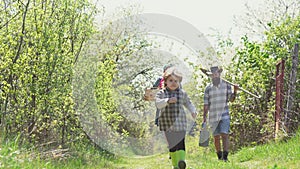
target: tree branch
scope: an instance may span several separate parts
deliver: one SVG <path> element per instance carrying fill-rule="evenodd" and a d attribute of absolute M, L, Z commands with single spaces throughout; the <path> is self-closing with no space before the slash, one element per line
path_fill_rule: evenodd
<path fill-rule="evenodd" d="M 26 18 L 27 13 L 30 2 L 30 0 L 28 0 L 26 5 L 25 8 L 25 9 L 23 17 L 22 30 L 22 35 L 21 35 L 18 49 L 17 53 L 13 61 L 13 64 L 14 62 L 15 64 L 18 59 L 20 55 L 21 50 L 23 41 L 24 41 L 25 30 L 25 26 Z"/>

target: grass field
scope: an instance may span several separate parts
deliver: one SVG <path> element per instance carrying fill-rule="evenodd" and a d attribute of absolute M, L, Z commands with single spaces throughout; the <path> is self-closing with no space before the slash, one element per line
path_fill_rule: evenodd
<path fill-rule="evenodd" d="M 87 169 L 103 168 L 108 169 L 168 169 L 172 168 L 168 153 L 157 154 L 152 156 L 131 158 L 127 157 L 120 157 L 112 155 L 90 148 L 82 146 L 75 147 L 76 150 L 69 150 L 66 156 L 62 158 L 62 156 L 58 153 L 56 158 L 54 152 L 52 158 L 42 159 L 34 152 L 30 151 L 18 146 L 15 141 L 10 141 L 1 144 L 0 153 L 0 168 L 28 168 L 70 169 L 74 169 L 78 168 Z M 192 137 L 188 136 L 186 140 L 187 156 L 186 155 L 187 168 L 196 169 L 213 169 L 217 168 L 232 169 L 282 169 L 300 169 L 300 138 L 299 133 L 296 136 L 285 142 L 273 142 L 263 145 L 243 148 L 233 154 L 228 155 L 230 162 L 226 162 L 218 161 L 212 144 L 207 148 L 198 147 L 198 137 Z"/>

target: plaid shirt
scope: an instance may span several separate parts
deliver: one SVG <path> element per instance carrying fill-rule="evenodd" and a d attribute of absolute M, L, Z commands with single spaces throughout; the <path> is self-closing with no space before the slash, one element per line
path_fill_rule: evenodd
<path fill-rule="evenodd" d="M 228 119 L 230 118 L 229 111 L 228 103 L 230 98 L 232 97 L 232 90 L 230 85 L 225 82 L 221 80 L 219 86 L 217 87 L 212 84 L 210 84 L 205 88 L 204 97 L 204 105 L 208 105 L 209 109 L 208 111 L 209 117 L 209 122 L 213 122 L 218 121 L 222 119 Z"/>
<path fill-rule="evenodd" d="M 196 109 L 194 105 L 191 103 L 190 99 L 187 94 L 183 89 L 179 88 L 173 91 L 172 91 L 168 89 L 163 89 L 158 92 L 156 96 L 156 107 L 161 110 L 161 114 L 159 118 L 159 127 L 161 131 L 186 131 L 187 125 L 186 113 L 183 106 L 184 106 L 192 113 L 196 113 Z M 177 102 L 175 103 L 167 103 L 168 99 L 172 97 L 177 97 Z"/>

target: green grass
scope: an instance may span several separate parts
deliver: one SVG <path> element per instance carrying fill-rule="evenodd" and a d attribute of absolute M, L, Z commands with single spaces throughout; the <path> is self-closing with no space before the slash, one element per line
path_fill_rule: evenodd
<path fill-rule="evenodd" d="M 168 169 L 172 168 L 168 153 L 158 154 L 152 156 L 142 157 L 133 157 L 135 158 L 113 156 L 104 152 L 95 150 L 93 147 L 79 145 L 68 151 L 68 155 L 64 158 L 56 158 L 54 157 L 46 159 L 37 158 L 39 157 L 38 153 L 21 148 L 17 145 L 17 141 L 9 141 L 1 143 L 0 152 L 0 168 L 8 168 L 21 169 L 28 168 L 71 169 L 93 169 L 97 168 L 114 169 Z M 230 154 L 229 157 L 230 162 L 227 163 L 218 161 L 212 144 L 207 148 L 198 147 L 198 136 L 194 137 L 187 137 L 186 142 L 187 153 L 186 160 L 188 168 L 197 169 L 216 169 L 214 168 L 246 169 L 250 168 L 257 169 L 296 169 L 300 168 L 300 138 L 299 133 L 296 136 L 286 142 L 274 142 L 263 145 L 243 148 L 234 154 Z"/>

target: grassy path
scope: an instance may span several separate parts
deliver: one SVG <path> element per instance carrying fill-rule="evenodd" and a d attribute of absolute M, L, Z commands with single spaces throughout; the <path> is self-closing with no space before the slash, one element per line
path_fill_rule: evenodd
<path fill-rule="evenodd" d="M 268 168 L 276 169 L 274 168 L 299 169 L 300 167 L 300 141 L 299 136 L 286 143 L 271 143 L 266 145 L 247 148 L 245 148 L 234 154 L 230 154 L 229 157 L 230 162 L 227 163 L 217 160 L 217 157 L 214 151 L 213 145 L 211 145 L 207 148 L 203 148 L 198 146 L 198 137 L 187 137 L 186 143 L 187 151 L 187 155 L 186 160 L 188 168 L 193 169 L 213 169 L 217 168 L 232 169 L 254 169 L 263 168 L 270 169 Z M 123 157 L 112 167 L 116 169 L 125 169 L 129 168 L 136 169 L 171 169 L 171 161 L 169 158 L 168 153 L 163 153 L 165 154 L 161 154 L 148 157 L 131 158 L 127 158 Z"/>
<path fill-rule="evenodd" d="M 32 158 L 32 152 L 24 151 L 17 146 L 17 142 L 11 142 L 0 144 L 0 168 L 19 169 L 99 169 L 171 169 L 171 161 L 169 158 L 168 152 L 151 156 L 130 158 L 128 157 L 120 157 L 112 156 L 94 149 L 94 148 L 87 149 L 86 147 L 81 147 L 76 151 L 70 152 L 71 156 L 64 159 L 56 159 L 56 158 L 45 160 L 34 158 Z M 271 143 L 259 146 L 255 146 L 241 149 L 236 154 L 229 154 L 229 162 L 218 161 L 212 144 L 207 148 L 198 147 L 198 136 L 192 137 L 188 136 L 186 139 L 186 152 L 187 150 L 186 160 L 188 169 L 214 169 L 218 168 L 225 169 L 300 169 L 300 131 L 296 136 L 286 142 Z"/>
<path fill-rule="evenodd" d="M 214 152 L 213 147 L 203 148 L 198 146 L 198 141 L 197 137 L 187 137 L 186 142 L 187 154 L 186 156 L 187 168 L 195 169 L 198 168 L 246 168 L 244 167 L 239 167 L 239 165 L 235 165 L 235 161 L 233 158 L 230 163 L 225 163 L 217 160 L 217 158 Z M 123 157 L 116 166 L 113 166 L 117 169 L 125 169 L 129 168 L 140 169 L 166 169 L 170 168 L 171 169 L 171 161 L 167 152 L 163 154 L 160 154 L 148 157 L 139 157 L 131 158 Z"/>

